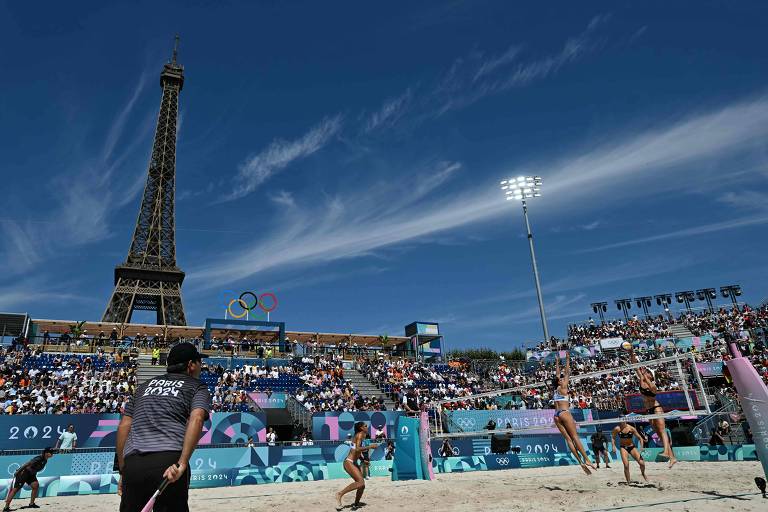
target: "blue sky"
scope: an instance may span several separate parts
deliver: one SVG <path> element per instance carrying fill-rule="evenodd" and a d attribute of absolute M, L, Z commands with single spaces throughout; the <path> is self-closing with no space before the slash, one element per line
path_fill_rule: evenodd
<path fill-rule="evenodd" d="M 556 3 L 532 7 L 506 2 L 335 3 L 197 2 L 182 4 L 148 2 L 38 6 L 6 3 L 0 5 L 0 161 L 3 207 L 0 228 L 0 310 L 28 312 L 36 318 L 100 319 L 111 291 L 113 267 L 126 257 L 142 191 L 160 97 L 159 74 L 177 31 L 182 36 L 179 60 L 186 67 L 177 158 L 177 250 L 179 266 L 188 274 L 182 290 L 189 323 L 199 325 L 208 317 L 220 317 L 225 291 L 273 291 L 280 299 L 274 318 L 297 330 L 399 334 L 413 320 L 439 321 L 449 347 L 484 346 L 505 350 L 541 337 L 521 208 L 504 200 L 497 182 L 508 176 L 539 174 L 544 180 L 543 197 L 529 204 L 551 332 L 562 336 L 569 322 L 583 321 L 592 313 L 588 304 L 612 299 L 741 283 L 747 301 L 757 302 L 768 296 L 765 260 L 768 206 L 768 6 L 763 2 Z"/>

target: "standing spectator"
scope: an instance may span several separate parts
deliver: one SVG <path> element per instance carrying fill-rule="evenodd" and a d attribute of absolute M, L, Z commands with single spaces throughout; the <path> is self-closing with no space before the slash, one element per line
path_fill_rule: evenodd
<path fill-rule="evenodd" d="M 277 440 L 277 437 L 274 428 L 270 427 L 266 436 L 266 439 L 268 443 L 272 446 L 274 446 Z"/>
<path fill-rule="evenodd" d="M 189 460 L 201 436 L 203 424 L 209 416 L 211 408 L 211 398 L 207 386 L 199 380 L 203 357 L 190 343 L 180 343 L 172 348 L 168 356 L 168 366 L 166 374 L 142 383 L 126 407 L 118 429 L 116 447 L 123 491 L 121 498 L 120 512 L 140 512 L 164 478 L 170 482 L 165 491 L 157 499 L 154 509 L 169 512 L 188 512 L 188 492 L 190 480 Z"/>
<path fill-rule="evenodd" d="M 30 502 L 27 508 L 41 508 L 34 503 L 38 493 L 39 485 L 36 474 L 45 468 L 47 462 L 53 455 L 53 449 L 48 447 L 43 450 L 42 454 L 35 457 L 20 467 L 14 474 L 13 486 L 9 491 L 6 498 L 3 512 L 10 512 L 10 505 L 15 495 L 25 484 L 29 484 L 31 488 Z"/>
<path fill-rule="evenodd" d="M 77 439 L 77 435 L 75 432 L 75 428 L 73 424 L 69 424 L 66 431 L 61 434 L 57 442 L 56 447 L 57 449 L 66 450 L 76 449 Z"/>
<path fill-rule="evenodd" d="M 252 436 L 249 436 L 246 443 L 246 447 L 253 447 L 254 445 L 254 441 Z"/>
<path fill-rule="evenodd" d="M 154 366 L 158 364 L 160 357 L 160 350 L 157 346 L 152 350 L 152 354 L 151 365 L 153 365 Z"/>

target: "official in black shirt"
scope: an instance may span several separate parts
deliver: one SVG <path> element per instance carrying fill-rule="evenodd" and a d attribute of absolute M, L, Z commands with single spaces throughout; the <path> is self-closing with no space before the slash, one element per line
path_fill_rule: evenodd
<path fill-rule="evenodd" d="M 606 445 L 607 440 L 602 431 L 603 430 L 597 430 L 596 433 L 591 436 L 591 441 L 597 466 L 599 469 L 600 461 L 601 452 L 607 468 L 610 468 L 609 463 L 609 458 Z"/>
<path fill-rule="evenodd" d="M 45 448 L 42 454 L 35 457 L 20 467 L 14 474 L 13 486 L 9 490 L 5 502 L 5 506 L 2 512 L 9 512 L 11 503 L 15 495 L 24 485 L 29 484 L 31 488 L 30 504 L 25 508 L 40 508 L 35 502 L 38 493 L 39 485 L 36 474 L 44 469 L 49 458 L 53 456 L 54 450 L 51 448 Z"/>
<path fill-rule="evenodd" d="M 134 396 L 127 405 L 118 428 L 116 450 L 121 476 L 122 491 L 120 512 L 140 512 L 165 477 L 171 482 L 155 503 L 153 512 L 188 512 L 188 491 L 190 479 L 189 460 L 200 438 L 204 422 L 208 419 L 211 406 L 211 397 L 206 385 L 199 380 L 203 357 L 191 343 L 180 343 L 172 348 L 167 357 L 168 370 L 166 374 L 140 384 Z"/>

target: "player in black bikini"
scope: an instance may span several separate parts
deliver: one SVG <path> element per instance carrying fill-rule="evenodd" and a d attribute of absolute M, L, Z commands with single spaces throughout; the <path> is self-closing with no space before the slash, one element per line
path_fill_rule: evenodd
<path fill-rule="evenodd" d="M 612 439 L 614 447 L 614 453 L 621 456 L 624 467 L 624 471 L 626 482 L 630 484 L 629 454 L 637 461 L 641 469 L 641 473 L 645 481 L 648 481 L 645 471 L 645 463 L 640 454 L 640 452 L 631 439 L 635 436 L 639 442 L 640 450 L 643 450 L 643 441 L 637 430 L 626 422 L 622 422 L 612 430 Z M 619 439 L 618 444 L 616 440 L 617 435 Z"/>
<path fill-rule="evenodd" d="M 639 390 L 643 397 L 644 405 L 646 409 L 646 414 L 664 414 L 664 409 L 656 399 L 657 389 L 653 373 L 647 367 L 641 367 L 636 369 L 636 373 L 639 381 Z M 676 464 L 677 460 L 673 452 L 671 440 L 667 434 L 665 422 L 664 418 L 657 418 L 649 421 L 663 444 L 663 451 L 661 455 L 668 458 L 670 468 Z M 632 363 L 637 363 L 638 359 L 632 349 L 630 352 Z"/>

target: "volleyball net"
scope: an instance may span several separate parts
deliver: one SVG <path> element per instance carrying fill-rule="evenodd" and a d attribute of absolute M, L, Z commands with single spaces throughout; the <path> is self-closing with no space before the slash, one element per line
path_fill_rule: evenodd
<path fill-rule="evenodd" d="M 622 421 L 636 423 L 660 418 L 690 419 L 713 414 L 693 353 L 686 353 L 634 363 L 622 364 L 592 372 L 574 374 L 579 360 L 572 360 L 569 382 L 572 405 L 571 412 L 580 428 L 607 424 L 612 425 Z M 433 438 L 456 438 L 483 435 L 513 433 L 517 435 L 552 433 L 558 432 L 554 422 L 554 407 L 552 401 L 551 379 L 555 374 L 553 365 L 541 366 L 533 372 L 541 380 L 523 385 L 436 402 L 431 415 Z M 658 391 L 656 398 L 664 412 L 651 410 L 649 415 L 640 391 L 636 371 L 643 366 L 653 372 Z"/>

